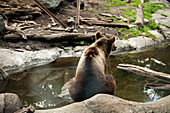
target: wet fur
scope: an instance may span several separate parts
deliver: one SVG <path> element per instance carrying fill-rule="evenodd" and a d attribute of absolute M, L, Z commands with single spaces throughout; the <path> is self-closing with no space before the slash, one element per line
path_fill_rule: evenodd
<path fill-rule="evenodd" d="M 96 35 L 96 41 L 90 47 L 86 49 L 82 55 L 78 64 L 75 77 L 69 81 L 69 85 L 68 87 L 71 98 L 75 101 L 82 101 L 91 97 L 99 93 L 104 93 L 114 95 L 115 91 L 116 85 L 115 81 L 111 75 L 106 75 L 106 59 L 108 58 L 111 51 L 113 47 L 115 39 L 116 38 L 112 37 L 109 39 L 105 37 L 99 32 L 97 32 Z"/>

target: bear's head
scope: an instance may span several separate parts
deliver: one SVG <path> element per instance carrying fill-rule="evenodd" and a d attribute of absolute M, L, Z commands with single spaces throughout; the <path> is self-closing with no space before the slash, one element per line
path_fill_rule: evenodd
<path fill-rule="evenodd" d="M 112 50 L 116 50 L 116 47 L 114 45 L 115 40 L 115 36 L 113 36 L 109 38 L 108 38 L 99 32 L 96 32 L 95 37 L 95 42 L 91 45 L 90 46 L 90 47 L 85 50 L 85 56 L 88 56 L 90 58 L 98 56 L 100 53 L 100 57 L 101 55 L 103 56 L 107 59 L 111 51 Z"/>
<path fill-rule="evenodd" d="M 108 58 L 109 55 L 112 50 L 116 50 L 116 47 L 114 45 L 115 40 L 115 36 L 113 36 L 109 38 L 108 38 L 99 32 L 96 32 L 95 36 L 95 40 L 94 47 L 96 47 L 103 51 L 105 54 L 105 58 Z"/>

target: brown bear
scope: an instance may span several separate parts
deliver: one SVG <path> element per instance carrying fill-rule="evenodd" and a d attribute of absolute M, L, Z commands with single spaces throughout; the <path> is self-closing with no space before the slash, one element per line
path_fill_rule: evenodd
<path fill-rule="evenodd" d="M 79 61 L 76 72 L 75 77 L 69 81 L 68 87 L 69 91 L 71 97 L 75 102 L 82 101 L 91 97 L 99 93 L 104 93 L 114 95 L 115 93 L 116 85 L 115 81 L 111 75 L 106 75 L 106 61 L 109 56 L 110 52 L 111 52 L 112 48 L 116 49 L 114 45 L 115 37 L 113 36 L 109 38 L 106 37 L 99 32 L 96 32 L 95 37 L 95 42 L 86 49 L 83 53 Z"/>

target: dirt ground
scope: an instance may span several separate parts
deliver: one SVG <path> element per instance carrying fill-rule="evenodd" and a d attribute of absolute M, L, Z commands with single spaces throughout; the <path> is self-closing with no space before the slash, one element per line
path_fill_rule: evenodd
<path fill-rule="evenodd" d="M 122 6 L 112 7 L 108 10 L 106 7 L 103 7 L 107 4 L 109 4 L 108 2 L 101 0 L 94 0 L 92 1 L 84 0 L 84 7 L 82 7 L 80 14 L 81 18 L 95 18 L 93 19 L 100 18 L 109 19 L 109 17 L 105 17 L 98 15 L 101 13 L 107 13 L 120 16 L 123 12 L 121 9 L 124 8 L 133 9 L 134 7 L 126 5 Z M 7 41 L 3 41 L 3 37 L 2 40 L 0 42 L 0 48 L 20 49 L 35 50 L 39 50 L 54 47 L 54 46 L 66 44 L 65 46 L 71 43 L 59 42 L 58 43 L 58 44 L 51 42 L 47 42 L 39 40 L 34 40 L 29 39 L 27 40 L 19 39 L 21 40 Z M 76 7 L 75 2 L 68 2 L 61 4 L 55 12 L 53 9 L 52 13 L 60 20 L 68 26 L 66 27 L 74 27 L 75 23 L 73 22 L 68 22 L 69 17 L 70 18 L 72 18 L 76 19 Z M 80 22 L 80 28 L 78 28 L 78 33 L 88 33 L 90 32 L 95 33 L 96 31 L 100 31 L 104 34 L 111 34 L 117 36 L 121 35 L 117 32 L 117 28 L 100 26 L 91 26 L 84 23 Z M 46 13 L 42 11 L 42 15 L 30 21 L 34 21 L 39 25 L 41 25 L 38 27 L 47 27 L 53 25 L 52 19 Z M 10 23 L 8 24 L 13 24 L 12 20 L 8 22 Z M 61 26 L 58 24 L 54 26 L 57 27 Z M 12 33 L 8 31 L 7 31 L 5 34 Z M 64 32 L 62 31 L 57 31 L 56 33 L 60 32 Z"/>

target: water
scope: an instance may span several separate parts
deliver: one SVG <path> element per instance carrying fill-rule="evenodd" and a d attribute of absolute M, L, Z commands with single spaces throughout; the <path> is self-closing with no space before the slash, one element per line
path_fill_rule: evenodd
<path fill-rule="evenodd" d="M 56 96 L 61 93 L 61 87 L 74 76 L 76 68 L 79 58 L 61 58 L 50 64 L 38 67 L 25 71 L 21 73 L 10 75 L 10 80 L 4 84 L 0 84 L 0 92 L 9 92 L 16 93 L 20 98 L 24 106 L 28 106 L 30 104 L 34 105 L 37 109 L 40 108 L 49 108 L 60 107 L 69 104 L 62 99 Z M 147 83 L 165 83 L 154 79 L 135 74 L 125 71 L 117 69 L 116 66 L 121 63 L 126 63 L 133 64 L 149 68 L 158 71 L 170 74 L 170 44 L 163 47 L 156 48 L 148 51 L 139 53 L 114 56 L 110 57 L 107 62 L 108 66 L 108 74 L 112 74 L 116 80 L 117 86 L 116 96 L 126 99 L 139 102 L 149 102 L 154 101 L 170 94 L 170 90 L 158 90 L 148 89 L 144 87 Z M 166 64 L 166 66 L 156 63 L 150 58 L 154 58 Z"/>

